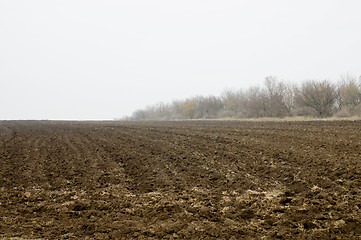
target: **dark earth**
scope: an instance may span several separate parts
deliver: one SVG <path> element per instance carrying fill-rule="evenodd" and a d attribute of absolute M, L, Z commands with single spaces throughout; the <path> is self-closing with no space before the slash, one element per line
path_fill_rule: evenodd
<path fill-rule="evenodd" d="M 134 122 L 6 121 L 0 121 L 0 239 L 16 238 L 20 239 L 187 239 L 361 239 L 361 121 L 256 122 L 218 121 Z"/>

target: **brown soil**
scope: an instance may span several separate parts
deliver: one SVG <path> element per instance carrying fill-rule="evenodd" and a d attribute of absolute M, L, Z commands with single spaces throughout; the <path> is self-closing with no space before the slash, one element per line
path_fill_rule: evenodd
<path fill-rule="evenodd" d="M 1 121 L 0 129 L 0 237 L 9 237 L 57 239 L 127 239 L 132 238 L 201 239 L 277 239 L 361 239 L 361 122 L 344 121 L 310 122 L 218 122 L 206 121 L 130 123 L 124 122 L 71 122 L 49 121 Z"/>

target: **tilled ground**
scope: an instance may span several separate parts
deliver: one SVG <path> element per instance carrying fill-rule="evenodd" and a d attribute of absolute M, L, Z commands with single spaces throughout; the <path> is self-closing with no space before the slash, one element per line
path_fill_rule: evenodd
<path fill-rule="evenodd" d="M 0 129 L 0 237 L 10 237 L 56 239 L 115 239 L 146 238 L 185 239 L 189 238 L 216 239 L 271 239 L 275 238 L 292 239 L 361 239 L 361 122 L 344 121 L 294 122 L 275 123 L 269 122 L 219 122 L 205 121 L 132 123 L 128 122 L 72 122 L 50 121 L 1 121 Z"/>

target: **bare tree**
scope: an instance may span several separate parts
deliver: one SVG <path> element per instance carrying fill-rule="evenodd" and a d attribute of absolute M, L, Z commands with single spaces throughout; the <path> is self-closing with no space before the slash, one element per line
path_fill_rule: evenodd
<path fill-rule="evenodd" d="M 338 85 L 338 98 L 339 96 L 338 103 L 340 108 L 345 107 L 354 107 L 361 103 L 361 87 L 360 82 L 357 81 L 355 77 L 353 77 L 348 74 L 346 76 L 342 76 L 341 82 Z"/>
<path fill-rule="evenodd" d="M 299 108 L 306 107 L 310 108 L 314 110 L 317 116 L 322 117 L 327 117 L 332 115 L 337 97 L 336 87 L 326 80 L 321 82 L 311 81 L 307 81 L 302 84 L 301 87 L 296 89 L 295 96 L 295 100 Z"/>
<path fill-rule="evenodd" d="M 183 104 L 183 113 L 185 118 L 189 119 L 193 119 L 195 117 L 197 106 L 197 101 L 194 99 L 186 99 Z"/>
<path fill-rule="evenodd" d="M 283 83 L 278 81 L 276 77 L 270 76 L 265 78 L 265 82 L 264 83 L 266 87 L 268 100 L 267 101 L 267 116 L 274 117 L 283 117 L 289 114 L 289 109 L 288 109 L 286 104 L 285 103 L 285 97 L 286 87 Z"/>
<path fill-rule="evenodd" d="M 296 108 L 295 103 L 295 92 L 296 86 L 291 84 L 287 84 L 286 86 L 285 84 L 285 89 L 283 95 L 283 99 L 284 103 L 286 106 L 288 113 L 288 115 L 292 115 L 292 111 Z"/>
<path fill-rule="evenodd" d="M 244 117 L 248 118 L 269 117 L 282 117 L 290 115 L 296 115 L 301 116 L 310 115 L 320 117 L 328 117 L 334 115 L 344 117 L 356 115 L 361 115 L 361 76 L 359 80 L 349 75 L 345 75 L 337 86 L 326 81 L 308 81 L 304 82 L 299 86 L 286 85 L 275 77 L 266 77 L 264 83 L 264 87 L 252 87 L 245 91 L 239 90 L 228 90 L 222 93 L 221 97 L 211 96 L 199 96 L 182 100 L 174 101 L 170 104 L 159 103 L 148 107 L 144 110 L 139 110 L 134 112 L 130 119 L 135 120 L 157 120 L 207 118 L 213 118 L 226 117 L 235 118 Z"/>
<path fill-rule="evenodd" d="M 216 118 L 223 107 L 223 104 L 219 97 L 211 96 L 205 97 L 201 96 L 199 96 L 194 99 L 197 101 L 196 118 Z"/>
<path fill-rule="evenodd" d="M 146 118 L 146 111 L 144 110 L 136 110 L 132 115 L 130 118 L 132 120 L 138 121 L 145 120 Z"/>
<path fill-rule="evenodd" d="M 221 97 L 223 104 L 223 109 L 221 115 L 225 117 L 246 117 L 247 115 L 246 107 L 247 101 L 245 94 L 242 90 L 232 91 L 234 90 L 227 90 L 222 93 Z"/>
<path fill-rule="evenodd" d="M 185 101 L 180 100 L 176 100 L 172 102 L 171 107 L 171 119 L 180 119 L 184 118 L 183 115 L 183 102 Z"/>
<path fill-rule="evenodd" d="M 252 117 L 254 118 L 263 117 L 267 116 L 268 104 L 267 92 L 265 90 L 258 87 L 250 87 L 246 93 L 247 100 L 246 107 L 247 117 Z"/>

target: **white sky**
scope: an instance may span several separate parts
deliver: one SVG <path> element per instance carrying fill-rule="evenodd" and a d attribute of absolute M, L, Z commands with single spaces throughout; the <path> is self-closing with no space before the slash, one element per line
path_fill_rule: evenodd
<path fill-rule="evenodd" d="M 130 115 L 133 111 L 161 101 L 165 102 L 197 95 L 220 95 L 224 89 L 245 89 L 251 86 L 261 86 L 266 76 L 272 75 L 284 80 L 295 83 L 312 79 L 325 79 L 336 81 L 344 74 L 361 75 L 361 0 L 355 0 L 206 0 L 130 0 L 126 1 L 50 0 L 0 0 L 0 119 L 109 119 Z"/>

